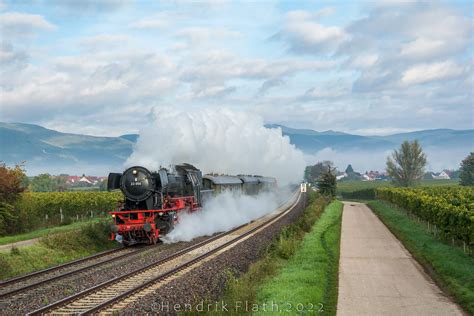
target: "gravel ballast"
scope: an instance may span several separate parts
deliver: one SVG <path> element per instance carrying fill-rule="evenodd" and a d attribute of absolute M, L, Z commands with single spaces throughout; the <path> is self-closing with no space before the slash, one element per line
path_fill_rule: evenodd
<path fill-rule="evenodd" d="M 171 244 L 162 244 L 153 249 L 148 250 L 136 255 L 131 254 L 129 257 L 123 258 L 103 265 L 90 271 L 81 272 L 47 284 L 40 287 L 30 289 L 19 294 L 0 300 L 0 315 L 14 315 L 27 313 L 54 302 L 121 275 L 129 273 L 137 269 L 164 258 L 180 250 L 207 239 L 207 237 L 201 237 L 189 242 L 182 242 Z"/>

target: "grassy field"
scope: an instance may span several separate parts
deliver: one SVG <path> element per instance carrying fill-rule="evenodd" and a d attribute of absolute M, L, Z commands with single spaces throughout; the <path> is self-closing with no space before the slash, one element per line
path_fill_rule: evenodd
<path fill-rule="evenodd" d="M 97 222 L 83 225 L 77 230 L 44 235 L 36 245 L 19 248 L 14 248 L 10 250 L 0 251 L 0 280 L 1 280 L 39 270 L 80 258 L 105 250 L 114 248 L 119 246 L 118 243 L 108 240 L 109 225 L 107 222 Z"/>
<path fill-rule="evenodd" d="M 338 200 L 328 206 L 319 220 L 305 237 L 301 245 L 296 251 L 295 255 L 282 267 L 276 276 L 263 284 L 257 294 L 257 302 L 273 302 L 283 308 L 283 313 L 294 314 L 300 312 L 310 314 L 322 313 L 330 315 L 336 315 L 337 299 L 338 270 L 342 204 Z"/>
<path fill-rule="evenodd" d="M 78 230 L 82 227 L 91 223 L 95 223 L 99 222 L 99 218 L 96 218 L 89 221 L 83 222 L 77 222 L 67 225 L 40 229 L 27 233 L 9 236 L 0 237 L 0 245 L 3 245 L 16 242 L 37 238 L 50 234 L 65 232 L 74 230 Z"/>
<path fill-rule="evenodd" d="M 465 253 L 459 248 L 448 245 L 437 239 L 430 233 L 426 229 L 422 224 L 418 223 L 407 217 L 404 212 L 391 204 L 381 201 L 371 201 L 367 204 L 375 213 L 425 268 L 438 284 L 472 315 L 474 314 L 474 259 Z"/>
<path fill-rule="evenodd" d="M 327 198 L 319 197 L 317 193 L 311 191 L 308 206 L 304 212 L 296 222 L 283 228 L 279 235 L 267 249 L 262 258 L 251 265 L 246 273 L 237 277 L 230 273 L 226 291 L 221 300 L 230 306 L 235 306 L 235 302 L 248 302 L 248 304 L 260 304 L 257 300 L 257 292 L 262 283 L 270 279 L 276 275 L 281 267 L 283 267 L 299 248 L 305 235 L 310 232 L 314 224 L 320 217 L 329 201 Z M 230 310 L 230 315 L 241 315 L 241 311 Z"/>

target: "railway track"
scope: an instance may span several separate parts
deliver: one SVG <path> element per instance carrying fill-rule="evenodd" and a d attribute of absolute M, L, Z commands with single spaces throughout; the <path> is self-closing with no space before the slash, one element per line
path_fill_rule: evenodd
<path fill-rule="evenodd" d="M 99 313 L 114 314 L 128 304 L 141 298 L 173 280 L 190 271 L 201 264 L 208 261 L 273 224 L 290 212 L 298 205 L 302 195 L 298 192 L 286 203 L 280 206 L 277 213 L 270 214 L 249 224 L 243 225 L 224 233 L 219 234 L 194 245 L 179 251 L 167 257 L 124 275 L 112 279 L 31 312 L 29 315 L 83 315 Z"/>
<path fill-rule="evenodd" d="M 46 284 L 66 277 L 75 274 L 99 267 L 110 262 L 136 254 L 146 250 L 146 248 L 126 248 L 122 248 L 106 251 L 90 256 L 63 264 L 7 280 L 0 283 L 0 300 L 23 292 L 30 289 L 41 286 Z"/>

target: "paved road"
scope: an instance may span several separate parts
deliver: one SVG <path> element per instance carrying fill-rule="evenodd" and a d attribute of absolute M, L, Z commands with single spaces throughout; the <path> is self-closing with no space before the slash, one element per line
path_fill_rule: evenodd
<path fill-rule="evenodd" d="M 404 247 L 396 238 L 365 204 L 349 202 L 344 202 L 344 208 L 342 222 L 341 249 L 339 279 L 339 289 L 337 315 L 462 315 L 460 308 L 444 295 Z"/>
<path fill-rule="evenodd" d="M 18 248 L 35 244 L 37 241 L 38 243 L 39 238 L 33 238 L 35 239 L 31 239 L 17 242 L 8 244 L 0 245 L 0 251 L 5 250 L 9 250 L 13 247 L 18 247 Z"/>

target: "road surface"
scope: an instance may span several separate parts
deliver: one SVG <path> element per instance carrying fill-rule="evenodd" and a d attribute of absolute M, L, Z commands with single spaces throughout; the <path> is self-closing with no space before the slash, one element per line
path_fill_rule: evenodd
<path fill-rule="evenodd" d="M 463 315 L 462 310 L 448 298 L 442 292 L 398 240 L 365 204 L 350 202 L 344 202 L 341 237 L 341 249 L 339 271 L 339 287 L 337 315 Z"/>
<path fill-rule="evenodd" d="M 17 247 L 18 248 L 35 244 L 41 238 L 33 238 L 35 239 L 30 239 L 22 241 L 12 243 L 1 245 L 0 246 L 0 251 L 9 250 L 13 247 Z"/>

